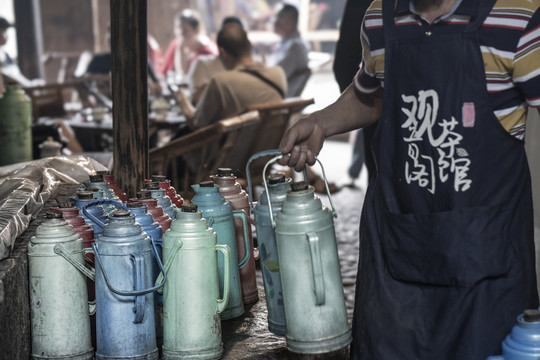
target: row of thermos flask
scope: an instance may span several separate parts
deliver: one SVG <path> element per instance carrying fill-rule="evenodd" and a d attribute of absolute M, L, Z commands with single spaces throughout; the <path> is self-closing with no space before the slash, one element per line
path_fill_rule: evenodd
<path fill-rule="evenodd" d="M 323 206 L 307 182 L 291 183 L 280 173 L 270 175 L 256 205 L 249 198 L 229 169 L 220 169 L 212 179 L 192 186 L 196 193 L 191 202 L 176 208 L 157 181 L 149 182 L 136 198 L 122 204 L 109 193 L 105 198 L 106 188 L 97 188 L 104 179 L 92 178 L 73 200 L 75 211 L 84 217 L 80 228 L 66 211 L 50 211 L 29 244 L 30 290 L 33 358 L 92 359 L 94 355 L 90 333 L 90 315 L 95 313 L 96 359 L 158 359 L 160 346 L 163 359 L 219 359 L 222 355 L 221 320 L 236 318 L 244 313 L 244 304 L 258 300 L 255 272 L 255 256 L 259 252 L 268 312 L 268 327 L 271 332 L 286 336 L 288 349 L 296 353 L 314 354 L 330 352 L 347 346 L 351 340 L 344 299 L 333 222 L 335 211 Z M 249 213 L 253 214 L 259 249 L 254 249 L 249 222 L 254 223 Z M 258 157 L 278 154 L 272 151 L 255 154 L 246 167 L 250 195 L 249 163 Z M 167 222 L 162 222 L 167 206 L 173 210 Z M 95 242 L 82 235 L 93 230 L 96 234 Z M 277 160 L 278 156 L 268 162 L 267 166 Z M 162 212 L 149 212 L 157 208 Z"/>

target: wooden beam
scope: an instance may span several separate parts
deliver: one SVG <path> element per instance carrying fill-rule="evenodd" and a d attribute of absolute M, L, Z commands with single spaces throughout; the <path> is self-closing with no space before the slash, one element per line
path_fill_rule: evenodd
<path fill-rule="evenodd" d="M 17 40 L 18 63 L 23 75 L 30 79 L 39 78 L 43 78 L 43 67 L 41 61 L 43 49 L 41 18 L 40 4 L 40 0 L 19 0 L 13 1 L 15 17 Z"/>
<path fill-rule="evenodd" d="M 148 95 L 147 72 L 147 0 L 136 1 L 128 0 L 110 0 L 111 28 L 111 66 L 113 109 L 114 165 L 114 176 L 130 198 L 135 196 L 136 192 L 143 187 L 144 180 L 148 175 Z"/>

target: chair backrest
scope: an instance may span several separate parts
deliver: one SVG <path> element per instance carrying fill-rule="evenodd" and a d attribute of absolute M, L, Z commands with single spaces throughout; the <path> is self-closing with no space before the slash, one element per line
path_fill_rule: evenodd
<path fill-rule="evenodd" d="M 72 81 L 63 83 L 49 84 L 24 88 L 25 92 L 31 99 L 34 122 L 36 122 L 39 117 L 45 116 L 49 116 L 53 117 L 58 116 L 62 116 L 66 114 L 64 106 L 65 100 L 69 99 L 74 91 L 78 91 L 78 89 L 81 85 L 81 81 Z"/>
<path fill-rule="evenodd" d="M 243 171 L 245 171 L 245 165 L 250 157 L 254 154 L 264 150 L 277 149 L 286 131 L 291 124 L 291 120 L 296 116 L 300 114 L 303 109 L 314 103 L 314 99 L 289 98 L 279 102 L 251 106 L 247 109 L 251 111 L 257 110 L 261 119 L 248 152 L 244 154 L 244 158 L 242 161 L 244 167 Z M 252 162 L 250 166 L 250 173 L 252 174 L 254 183 L 262 181 L 262 172 L 264 165 L 268 159 L 261 158 Z"/>
<path fill-rule="evenodd" d="M 161 147 L 150 150 L 149 157 L 151 174 L 166 174 L 178 191 L 184 195 L 192 192 L 190 186 L 205 180 L 211 175 L 217 172 L 218 167 L 231 166 L 237 163 L 237 154 L 246 151 L 245 147 L 252 143 L 241 141 L 247 134 L 252 133 L 260 122 L 259 112 L 255 111 L 250 111 L 240 115 L 225 119 L 197 130 L 191 133 L 176 139 Z M 179 164 L 184 169 L 178 169 Z"/>
<path fill-rule="evenodd" d="M 312 73 L 311 68 L 305 67 L 307 68 L 300 69 L 296 71 L 287 79 L 288 86 L 287 97 L 300 97 Z"/>

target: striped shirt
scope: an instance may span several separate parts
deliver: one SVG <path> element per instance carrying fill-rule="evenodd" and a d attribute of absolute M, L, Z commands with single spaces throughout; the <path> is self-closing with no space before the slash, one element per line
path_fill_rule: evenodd
<path fill-rule="evenodd" d="M 479 32 L 479 41 L 485 66 L 487 88 L 493 111 L 503 127 L 512 135 L 523 140 L 528 106 L 540 108 L 540 0 L 497 0 L 494 6 Z M 358 72 L 353 81 L 356 91 L 365 94 L 372 94 L 384 85 L 384 45 L 382 7 L 382 0 L 375 0 L 366 12 L 360 36 L 363 46 L 363 61 Z M 429 29 L 434 34 L 438 34 L 462 31 L 475 11 L 475 1 L 463 0 L 454 12 L 436 20 Z M 409 0 L 397 0 L 395 19 L 396 28 L 400 31 L 405 31 L 422 36 L 428 24 L 409 9 Z"/>

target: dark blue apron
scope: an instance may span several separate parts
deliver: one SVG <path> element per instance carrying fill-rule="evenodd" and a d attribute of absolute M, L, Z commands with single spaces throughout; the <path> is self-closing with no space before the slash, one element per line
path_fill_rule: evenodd
<path fill-rule="evenodd" d="M 385 52 L 384 108 L 373 138 L 373 151 L 377 164 L 377 173 L 366 194 L 360 232 L 360 255 L 353 326 L 352 359 L 413 360 L 481 359 L 500 353 L 500 344 L 515 323 L 515 319 L 524 309 L 538 307 L 534 258 L 532 203 L 530 176 L 523 142 L 513 137 L 500 125 L 489 102 L 483 62 L 477 35 L 495 1 L 491 0 L 464 0 L 478 2 L 478 11 L 462 33 L 432 34 L 427 25 L 425 36 L 412 38 L 394 26 L 394 1 L 383 1 Z"/>

